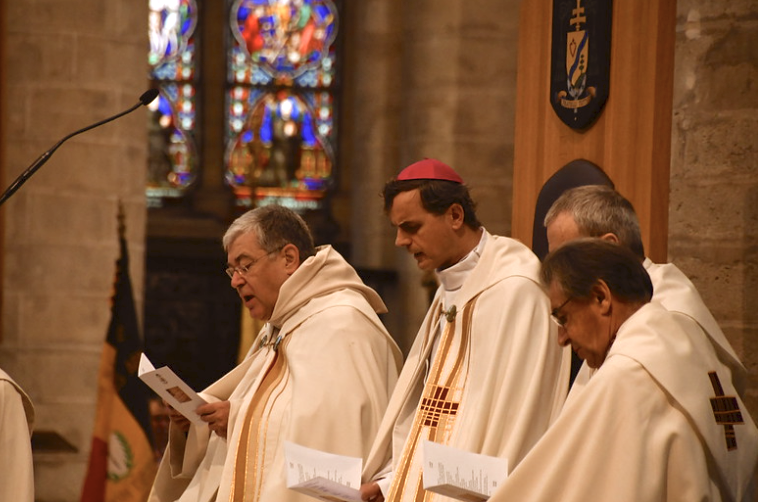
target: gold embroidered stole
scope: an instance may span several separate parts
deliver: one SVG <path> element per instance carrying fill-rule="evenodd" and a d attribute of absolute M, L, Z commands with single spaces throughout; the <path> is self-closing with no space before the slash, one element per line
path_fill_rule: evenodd
<path fill-rule="evenodd" d="M 281 394 L 284 388 L 281 383 L 286 380 L 288 373 L 285 349 L 289 336 L 276 347 L 276 353 L 249 404 L 237 446 L 230 496 L 230 502 L 254 501 L 259 500 L 262 482 L 260 478 L 266 453 L 266 433 L 269 425 L 268 416 L 273 404 Z"/>
<path fill-rule="evenodd" d="M 455 424 L 466 383 L 468 372 L 471 319 L 477 296 L 464 307 L 461 317 L 460 337 L 456 333 L 457 316 L 448 322 L 444 330 L 416 412 L 410 433 L 405 443 L 403 452 L 394 474 L 387 502 L 431 501 L 434 494 L 423 489 L 421 443 L 425 439 L 442 444 L 448 444 L 453 434 Z M 440 304 L 439 311 L 427 328 L 426 339 L 429 339 L 429 329 L 437 330 L 442 310 Z"/>

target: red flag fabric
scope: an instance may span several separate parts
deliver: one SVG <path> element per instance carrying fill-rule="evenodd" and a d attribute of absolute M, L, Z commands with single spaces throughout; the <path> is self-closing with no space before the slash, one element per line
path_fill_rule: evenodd
<path fill-rule="evenodd" d="M 81 502 L 143 502 L 147 499 L 157 468 L 152 444 L 147 389 L 137 376 L 138 363 L 142 348 L 129 272 L 128 252 L 122 226 L 120 230 L 120 257 L 117 262 L 110 323 L 99 369 L 97 409 L 89 465 L 82 492 Z"/>

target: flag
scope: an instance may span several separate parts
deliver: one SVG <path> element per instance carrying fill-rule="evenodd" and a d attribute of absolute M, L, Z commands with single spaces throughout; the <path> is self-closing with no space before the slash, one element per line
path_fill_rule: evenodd
<path fill-rule="evenodd" d="M 151 441 L 151 432 L 147 389 L 137 376 L 138 363 L 142 349 L 131 282 L 129 276 L 129 262 L 122 211 L 119 210 L 119 223 L 120 256 L 117 260 L 113 294 L 111 300 L 111 317 L 99 369 L 97 408 L 89 464 L 80 502 L 146 502 L 157 468 Z"/>

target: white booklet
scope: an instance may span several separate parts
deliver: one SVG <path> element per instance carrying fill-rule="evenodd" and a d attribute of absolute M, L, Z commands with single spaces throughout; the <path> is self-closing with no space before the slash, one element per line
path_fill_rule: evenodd
<path fill-rule="evenodd" d="M 201 425 L 205 423 L 195 411 L 198 406 L 207 403 L 193 389 L 176 375 L 171 369 L 166 366 L 156 369 L 144 353 L 142 353 L 139 364 L 138 373 L 139 378 L 145 383 L 170 405 L 192 422 Z"/>
<path fill-rule="evenodd" d="M 330 502 L 361 502 L 360 491 L 362 464 L 362 459 L 358 458 L 332 454 L 309 448 L 293 443 L 285 441 L 284 446 L 287 480 L 287 487 L 320 500 Z"/>
<path fill-rule="evenodd" d="M 444 445 L 424 440 L 423 445 L 423 479 L 424 489 L 439 494 L 468 502 L 479 502 L 487 500 L 507 476 L 508 468 L 508 463 L 507 459 L 472 453 Z"/>

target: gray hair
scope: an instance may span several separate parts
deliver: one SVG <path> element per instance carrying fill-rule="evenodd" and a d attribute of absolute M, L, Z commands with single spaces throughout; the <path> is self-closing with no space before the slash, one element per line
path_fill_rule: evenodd
<path fill-rule="evenodd" d="M 259 245 L 264 251 L 271 253 L 279 250 L 291 243 L 298 247 L 301 263 L 307 258 L 316 254 L 313 237 L 305 221 L 293 211 L 282 206 L 274 205 L 269 205 L 250 210 L 234 220 L 227 230 L 222 240 L 224 250 L 227 251 L 233 242 L 241 235 L 251 232 L 255 234 Z"/>
<path fill-rule="evenodd" d="M 549 226 L 561 213 L 568 213 L 575 221 L 580 232 L 587 237 L 600 237 L 608 233 L 616 235 L 621 243 L 637 255 L 640 260 L 644 260 L 645 255 L 638 218 L 632 204 L 614 189 L 604 185 L 586 185 L 567 190 L 557 199 L 548 211 L 544 219 L 544 227 Z"/>

